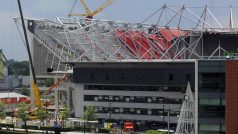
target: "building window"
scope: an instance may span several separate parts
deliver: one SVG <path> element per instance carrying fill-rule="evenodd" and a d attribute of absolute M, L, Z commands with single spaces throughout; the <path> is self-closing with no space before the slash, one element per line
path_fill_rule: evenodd
<path fill-rule="evenodd" d="M 120 110 L 119 109 L 115 109 L 115 113 L 119 113 Z"/>
<path fill-rule="evenodd" d="M 119 97 L 115 97 L 115 100 L 118 101 L 119 99 Z"/>
<path fill-rule="evenodd" d="M 113 100 L 113 96 L 109 96 L 109 100 Z"/>
<path fill-rule="evenodd" d="M 209 128 L 209 124 L 200 124 L 199 130 L 209 131 L 210 129 Z"/>
<path fill-rule="evenodd" d="M 151 101 L 151 98 L 148 98 L 147 102 L 151 103 L 152 99 Z"/>
<path fill-rule="evenodd" d="M 94 80 L 95 78 L 94 74 L 91 74 L 90 77 L 91 80 Z"/>
<path fill-rule="evenodd" d="M 221 131 L 225 132 L 226 130 L 226 126 L 225 125 L 221 125 Z"/>
<path fill-rule="evenodd" d="M 133 113 L 134 113 L 134 108 L 130 108 L 130 112 Z"/>
<path fill-rule="evenodd" d="M 141 76 L 138 72 L 137 75 L 137 80 L 141 80 Z"/>
<path fill-rule="evenodd" d="M 138 114 L 142 113 L 141 112 L 139 109 L 135 112 Z"/>
<path fill-rule="evenodd" d="M 105 77 L 106 80 L 109 80 L 109 76 L 108 73 Z"/>
<path fill-rule="evenodd" d="M 220 105 L 220 99 L 210 99 L 210 105 Z"/>
<path fill-rule="evenodd" d="M 187 81 L 191 81 L 191 74 L 186 74 L 186 79 Z"/>
<path fill-rule="evenodd" d="M 158 75 L 159 74 L 155 73 L 153 75 L 153 80 L 156 81 L 158 80 Z"/>
<path fill-rule="evenodd" d="M 220 131 L 220 125 L 210 125 L 210 131 Z"/>
<path fill-rule="evenodd" d="M 102 96 L 99 96 L 99 100 L 102 100 Z"/>
<path fill-rule="evenodd" d="M 209 104 L 209 99 L 200 99 L 200 105 L 209 105 L 210 103 Z"/>
<path fill-rule="evenodd" d="M 125 80 L 125 73 L 121 73 L 121 80 Z"/>
<path fill-rule="evenodd" d="M 171 73 L 169 73 L 169 81 L 173 81 L 174 77 L 173 79 L 173 74 Z"/>
<path fill-rule="evenodd" d="M 126 97 L 126 102 L 129 102 L 130 100 L 130 98 L 128 97 Z"/>
<path fill-rule="evenodd" d="M 134 100 L 134 96 L 130 96 L 130 100 Z"/>
<path fill-rule="evenodd" d="M 98 97 L 94 97 L 94 101 L 98 101 Z"/>
<path fill-rule="evenodd" d="M 123 108 L 120 108 L 120 113 L 123 113 Z"/>
<path fill-rule="evenodd" d="M 151 115 L 152 113 L 150 108 L 148 111 L 148 115 Z"/>
<path fill-rule="evenodd" d="M 221 104 L 224 105 L 226 105 L 226 103 L 225 99 L 222 99 L 222 100 Z"/>

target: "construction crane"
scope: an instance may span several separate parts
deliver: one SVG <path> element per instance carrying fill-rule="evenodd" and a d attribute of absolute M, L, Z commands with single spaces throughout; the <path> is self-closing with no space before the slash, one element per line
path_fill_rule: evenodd
<path fill-rule="evenodd" d="M 22 11 L 21 4 L 20 0 L 17 0 L 20 14 L 21 18 L 22 25 L 25 39 L 25 42 L 26 46 L 29 59 L 29 61 L 30 65 L 33 78 L 32 87 L 33 93 L 34 91 L 35 101 L 35 106 L 37 107 L 41 107 L 40 93 L 37 83 L 35 72 L 32 58 L 30 50 L 30 48 L 27 35 L 25 24 L 23 15 Z"/>
<path fill-rule="evenodd" d="M 107 7 L 112 4 L 115 0 L 106 0 L 103 4 L 93 11 L 90 11 L 86 4 L 83 0 L 80 0 L 80 2 L 82 5 L 86 13 L 82 14 L 72 14 L 72 12 L 78 0 L 75 0 L 69 14 L 68 15 L 69 17 L 74 16 L 82 16 L 90 19 L 94 18 L 92 17 L 97 14 Z"/>
<path fill-rule="evenodd" d="M 37 84 L 37 81 L 34 67 L 32 58 L 30 50 L 30 48 L 27 35 L 26 31 L 25 22 L 24 24 L 24 19 L 21 6 L 20 0 L 18 0 L 18 5 L 20 13 L 22 24 L 25 40 L 25 42 L 28 54 L 29 60 L 30 65 L 33 79 L 32 85 L 32 89 L 34 94 L 35 104 L 35 106 L 39 108 L 40 107 L 42 106 L 40 97 L 40 93 L 39 88 Z M 49 92 L 54 88 L 58 86 L 64 81 L 68 78 L 67 77 L 66 75 L 56 83 L 52 85 L 49 89 L 42 94 L 43 95 L 44 95 Z"/>

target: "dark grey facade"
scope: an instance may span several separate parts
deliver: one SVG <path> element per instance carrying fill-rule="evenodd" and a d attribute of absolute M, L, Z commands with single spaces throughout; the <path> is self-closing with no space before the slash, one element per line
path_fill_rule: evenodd
<path fill-rule="evenodd" d="M 198 100 L 198 118 L 199 134 L 225 134 L 225 61 L 199 61 L 198 68 Z"/>

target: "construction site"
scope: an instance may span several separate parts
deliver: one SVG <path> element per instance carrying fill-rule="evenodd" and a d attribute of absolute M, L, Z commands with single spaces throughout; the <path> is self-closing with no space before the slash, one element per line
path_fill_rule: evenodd
<path fill-rule="evenodd" d="M 107 0 L 97 9 L 90 11 L 85 2 L 80 0 L 85 10 L 85 14 L 73 14 L 77 0 L 75 0 L 68 17 L 57 17 L 53 20 L 47 19 L 33 19 L 29 18 L 17 17 L 13 19 L 24 43 L 27 47 L 30 61 L 32 85 L 30 99 L 32 110 L 42 107 L 53 110 L 52 121 L 60 120 L 63 110 L 67 107 L 74 123 L 85 124 L 83 120 L 85 111 L 90 104 L 96 112 L 95 126 L 109 128 L 118 128 L 118 133 L 144 132 L 148 130 L 155 130 L 178 134 L 235 134 L 238 130 L 238 119 L 237 112 L 238 92 L 236 92 L 238 84 L 238 45 L 238 28 L 235 21 L 237 16 L 234 12 L 232 6 L 228 6 L 224 9 L 229 17 L 221 22 L 214 12 L 215 8 L 210 9 L 207 5 L 200 7 L 172 6 L 165 4 L 141 22 L 126 22 L 114 20 L 106 20 L 94 19 L 94 16 L 113 3 L 113 0 Z M 48 80 L 53 81 L 48 86 L 44 83 Z M 154 24 L 150 22 L 156 20 Z"/>

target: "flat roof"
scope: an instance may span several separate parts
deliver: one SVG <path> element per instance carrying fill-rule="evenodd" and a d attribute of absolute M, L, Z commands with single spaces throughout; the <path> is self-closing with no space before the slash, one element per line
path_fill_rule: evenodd
<path fill-rule="evenodd" d="M 18 93 L 12 92 L 3 92 L 1 93 L 0 94 L 0 99 L 3 98 L 16 98 L 27 97 L 29 97 Z"/>
<path fill-rule="evenodd" d="M 167 64 L 172 63 L 196 63 L 194 62 L 198 60 L 196 59 L 189 59 L 173 60 L 162 60 L 158 59 L 148 60 L 140 60 L 128 59 L 124 59 L 126 60 L 110 61 L 93 61 L 77 62 L 61 62 L 61 63 L 69 65 L 77 68 L 80 67 L 97 67 L 114 66 L 133 65 L 152 65 L 152 64 L 154 65 L 163 63 Z"/>

